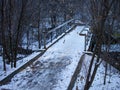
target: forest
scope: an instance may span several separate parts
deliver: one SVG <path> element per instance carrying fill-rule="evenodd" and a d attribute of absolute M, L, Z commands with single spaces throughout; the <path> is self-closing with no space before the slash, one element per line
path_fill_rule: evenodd
<path fill-rule="evenodd" d="M 38 50 L 47 49 L 46 45 L 50 42 L 51 42 L 63 33 L 72 26 L 72 24 L 79 20 L 81 21 L 83 25 L 89 26 L 89 28 L 92 34 L 90 43 L 88 51 L 89 51 L 93 52 L 92 57 L 89 68 L 85 86 L 84 90 L 88 90 L 88 89 L 91 85 L 93 81 L 98 68 L 102 61 L 100 58 L 103 58 L 104 60 L 120 70 L 120 9 L 120 0 L 0 0 L 0 56 L 3 63 L 3 70 L 5 71 L 7 70 L 6 65 L 8 65 L 9 64 L 11 68 L 16 68 L 17 66 L 16 62 L 25 57 L 29 55 Z M 92 75 L 91 72 L 93 65 L 94 59 L 96 58 L 96 54 L 98 56 L 97 57 L 94 69 Z M 111 49 L 111 45 L 116 45 L 113 47 L 118 47 L 117 49 L 113 48 L 113 52 Z M 106 65 L 106 73 L 107 71 L 107 63 Z"/>
<path fill-rule="evenodd" d="M 82 7 L 79 7 L 81 3 L 77 3 L 80 1 L 78 0 L 43 0 L 45 1 L 37 0 L 0 0 L 0 23 L 0 35 L 1 53 L 3 57 L 4 65 L 4 71 L 5 69 L 5 65 L 6 61 L 11 64 L 11 67 L 16 67 L 16 63 L 18 54 L 28 54 L 32 53 L 32 51 L 30 47 L 35 42 L 39 43 L 38 44 L 38 49 L 40 49 L 43 43 L 43 33 L 44 31 L 48 31 L 51 29 L 52 29 L 66 21 L 71 19 L 74 17 L 81 17 L 83 20 L 84 15 L 79 15 L 80 8 L 83 12 Z"/>

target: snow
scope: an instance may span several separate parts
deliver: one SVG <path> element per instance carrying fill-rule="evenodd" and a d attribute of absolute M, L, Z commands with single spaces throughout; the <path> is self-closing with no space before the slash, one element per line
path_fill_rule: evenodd
<path fill-rule="evenodd" d="M 1 86 L 0 85 L 0 90 L 8 89 L 13 90 L 67 90 L 67 88 L 71 80 L 71 78 L 76 68 L 82 54 L 85 53 L 92 53 L 90 52 L 84 52 L 84 37 L 79 35 L 79 33 L 83 30 L 85 26 L 78 26 L 72 31 L 66 35 L 55 44 L 51 47 L 37 60 L 31 65 L 19 73 L 15 75 L 9 83 L 5 85 Z M 90 86 L 90 90 L 119 90 L 120 88 L 120 72 L 118 71 L 114 68 L 109 66 L 108 69 L 107 76 L 106 85 L 103 85 L 103 82 L 105 70 L 105 62 L 102 62 L 99 67 L 93 83 L 91 87 Z M 74 87 L 73 90 L 76 90 L 77 85 L 78 86 L 78 90 L 83 90 L 84 88 L 86 78 L 88 70 L 89 64 L 90 64 L 91 56 L 85 54 L 85 59 L 83 60 L 82 67 L 77 79 Z M 32 58 L 40 53 L 41 52 L 36 52 L 31 55 L 23 59 L 23 61 L 24 63 L 31 58 Z M 7 74 L 6 75 L 6 76 L 15 70 L 9 70 L 8 72 L 4 72 L 3 75 Z M 4 77 L 0 76 L 0 80 L 1 79 Z M 21 60 L 18 64 L 20 64 Z M 1 65 L 0 65 L 0 69 L 1 69 Z M 1 62 L 0 62 L 0 64 L 3 63 Z M 19 68 L 22 64 L 18 67 Z M 48 46 L 50 45 L 49 43 Z M 1 70 L 0 71 L 1 74 Z"/>
<path fill-rule="evenodd" d="M 18 61 L 17 62 L 17 68 L 11 68 L 9 64 L 7 65 L 6 66 L 7 71 L 3 71 L 3 64 L 2 57 L 0 57 L 0 80 L 4 79 L 6 77 L 13 72 L 22 66 L 26 63 L 32 58 L 33 58 L 42 52 L 36 52 L 32 53 L 31 55 L 29 55 L 25 58 Z M 38 49 L 38 42 L 34 42 L 33 45 L 30 45 L 29 48 L 33 50 L 37 50 L 35 51 L 39 50 L 38 51 L 40 50 L 45 50 L 43 48 L 45 47 L 43 46 L 41 47 L 42 49 Z M 53 43 L 59 38 L 61 37 L 66 33 L 64 33 L 62 34 L 55 39 L 51 42 L 46 45 L 46 47 L 48 47 Z M 67 30 L 66 31 L 67 33 L 70 29 L 71 30 L 72 27 Z M 25 55 L 18 55 L 20 57 Z M 24 46 L 24 48 L 25 48 L 25 47 Z"/>
<path fill-rule="evenodd" d="M 120 44 L 112 44 L 109 46 L 109 51 L 112 52 L 120 52 Z M 107 47 L 108 47 L 107 45 L 103 45 L 102 48 L 103 52 L 106 48 Z"/>
<path fill-rule="evenodd" d="M 10 68 L 10 65 L 6 65 L 6 67 L 7 71 L 3 71 L 3 67 L 2 64 L 3 66 L 2 57 L 0 57 L 0 80 L 1 80 L 6 77 L 13 72 L 22 66 L 26 63 L 32 58 L 38 55 L 40 52 L 35 52 L 30 55 L 21 60 L 17 61 L 17 63 L 18 67 L 16 68 Z"/>
<path fill-rule="evenodd" d="M 76 27 L 73 31 L 69 33 L 55 44 L 45 52 L 43 56 L 42 56 L 36 61 L 31 65 L 24 70 L 19 73 L 16 75 L 14 77 L 9 84 L 4 85 L 0 87 L 0 89 L 4 89 L 21 90 L 66 90 L 70 82 L 72 76 L 79 61 L 83 51 L 84 47 L 84 37 L 80 36 L 79 35 L 79 34 L 84 27 L 85 26 L 78 26 L 80 27 Z"/>
<path fill-rule="evenodd" d="M 110 45 L 110 51 L 113 52 L 120 52 L 120 44 L 112 44 L 114 45 Z"/>
<path fill-rule="evenodd" d="M 101 90 L 120 90 L 120 72 L 114 68 L 112 66 L 108 65 L 108 70 L 107 75 L 108 73 L 105 86 L 103 83 L 104 83 L 105 68 L 105 63 L 104 61 L 98 69 L 97 74 L 93 83 L 90 89 L 91 90 L 96 90 L 94 89 Z"/>
<path fill-rule="evenodd" d="M 105 67 L 105 63 L 103 60 L 99 67 L 96 74 L 95 78 L 92 85 L 89 90 L 120 90 L 120 72 L 110 65 L 108 65 L 108 69 L 107 74 L 106 84 L 104 86 L 103 82 L 104 83 Z M 83 61 L 81 70 L 78 76 L 74 87 L 73 90 L 76 90 L 76 87 L 78 87 L 78 90 L 84 90 L 85 81 L 87 76 L 88 69 L 90 62 L 90 61 L 92 57 L 88 55 L 85 55 L 85 59 Z"/>

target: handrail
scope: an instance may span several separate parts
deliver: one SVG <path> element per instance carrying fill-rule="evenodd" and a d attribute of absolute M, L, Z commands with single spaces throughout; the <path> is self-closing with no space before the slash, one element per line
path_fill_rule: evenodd
<path fill-rule="evenodd" d="M 44 49 L 46 49 L 46 38 L 50 33 L 52 35 L 52 32 L 56 32 L 56 30 L 60 29 L 68 24 L 74 20 L 75 19 L 70 19 L 72 20 L 69 20 L 60 25 L 55 28 L 48 31 L 44 31 L 43 33 L 44 43 Z M 51 38 L 51 43 L 52 41 L 52 37 Z M 57 37 L 59 36 L 57 35 L 56 35 Z M 64 33 L 65 33 L 65 32 L 64 31 Z"/>
<path fill-rule="evenodd" d="M 72 20 L 67 21 L 64 23 L 60 25 L 53 29 L 52 29 L 46 33 L 48 34 L 60 28 L 74 20 L 75 19 L 70 19 Z"/>

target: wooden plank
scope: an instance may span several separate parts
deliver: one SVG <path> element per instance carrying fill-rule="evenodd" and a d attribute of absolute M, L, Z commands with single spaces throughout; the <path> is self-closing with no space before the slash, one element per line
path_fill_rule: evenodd
<path fill-rule="evenodd" d="M 86 34 L 79 33 L 81 34 L 78 35 L 82 36 L 86 36 Z"/>
<path fill-rule="evenodd" d="M 80 72 L 82 65 L 82 63 L 85 57 L 85 54 L 83 54 L 80 59 L 75 71 L 72 77 L 68 87 L 67 90 L 72 90 L 73 88 L 78 75 Z"/>

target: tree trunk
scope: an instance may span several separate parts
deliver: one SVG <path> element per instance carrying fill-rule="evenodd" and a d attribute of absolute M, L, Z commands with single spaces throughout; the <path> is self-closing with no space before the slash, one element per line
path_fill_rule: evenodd
<path fill-rule="evenodd" d="M 105 71 L 104 82 L 104 86 L 106 84 L 106 80 L 107 72 L 107 62 L 104 63 L 106 63 L 105 66 Z"/>
<path fill-rule="evenodd" d="M 90 64 L 88 71 L 88 72 L 85 85 L 84 90 L 88 90 L 90 86 L 90 81 L 89 80 L 91 75 L 90 75 L 92 68 L 95 56 L 95 55 L 96 54 L 94 50 L 93 54 Z"/>
<path fill-rule="evenodd" d="M 26 35 L 27 33 L 27 48 L 26 48 L 28 51 L 29 47 L 29 43 L 30 45 L 29 40 L 29 31 L 28 29 Z"/>
<path fill-rule="evenodd" d="M 10 51 L 9 53 L 10 55 L 11 68 L 13 68 L 13 64 L 14 58 L 13 59 L 14 55 L 14 53 L 13 46 L 14 48 L 13 42 L 14 44 L 13 40 L 12 33 L 11 25 L 12 26 L 11 22 L 12 20 L 12 11 L 13 13 L 12 6 L 12 1 L 14 0 L 10 0 L 9 3 L 9 47 L 8 47 Z"/>
<path fill-rule="evenodd" d="M 3 70 L 6 71 L 6 65 L 5 58 L 4 47 L 3 50 L 3 57 L 2 55 L 3 59 Z"/>
<path fill-rule="evenodd" d="M 41 47 L 41 43 L 40 34 L 39 27 L 38 30 L 38 44 L 39 50 Z"/>
<path fill-rule="evenodd" d="M 3 54 L 3 68 L 6 72 L 6 68 L 5 57 L 6 56 L 5 53 L 6 46 L 5 41 L 5 27 L 4 29 L 5 25 L 5 18 L 6 20 L 5 15 L 5 9 L 3 8 L 5 8 L 4 4 L 5 4 L 4 0 L 1 0 L 2 5 L 1 8 L 2 8 L 1 11 L 1 20 L 2 18 L 1 23 L 2 36 L 2 40 Z"/>
<path fill-rule="evenodd" d="M 97 41 L 96 44 L 95 49 L 93 53 L 93 54 L 90 64 L 88 71 L 87 77 L 85 85 L 84 90 L 89 90 L 90 87 L 93 81 L 97 71 L 99 64 L 98 64 L 100 56 L 101 47 L 100 43 L 101 45 L 100 40 L 99 38 L 98 40 L 95 41 Z M 93 73 L 91 75 L 93 65 L 95 64 L 93 63 L 95 58 L 95 54 L 99 55 L 97 57 L 97 58 L 94 68 Z"/>
<path fill-rule="evenodd" d="M 39 14 L 38 19 L 38 47 L 40 50 L 41 46 L 41 36 L 40 23 L 40 15 L 41 11 L 40 13 L 41 7 L 40 9 L 41 1 L 39 0 L 39 4 L 38 9 L 39 9 L 38 16 Z"/>

